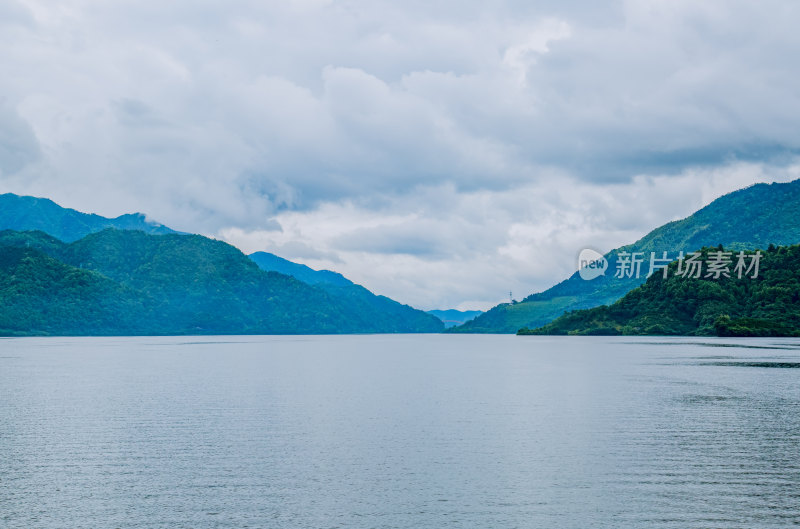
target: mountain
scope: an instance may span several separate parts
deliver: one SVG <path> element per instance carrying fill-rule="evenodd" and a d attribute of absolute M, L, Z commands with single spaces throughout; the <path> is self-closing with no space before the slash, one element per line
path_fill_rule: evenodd
<path fill-rule="evenodd" d="M 442 323 L 436 316 L 425 313 L 381 295 L 376 295 L 365 288 L 350 281 L 340 274 L 326 270 L 316 271 L 305 265 L 295 263 L 266 252 L 257 252 L 249 256 L 262 270 L 283 273 L 322 290 L 347 308 L 351 312 L 360 314 L 384 332 L 417 332 L 413 329 L 430 329 L 434 325 L 442 329 Z"/>
<path fill-rule="evenodd" d="M 136 230 L 156 234 L 177 233 L 166 226 L 150 221 L 141 213 L 126 214 L 115 218 L 108 218 L 93 214 L 82 213 L 72 209 L 64 208 L 49 199 L 15 195 L 11 193 L 0 194 L 0 229 L 7 229 L 19 231 L 41 230 L 63 241 L 70 242 L 77 240 L 89 234 L 109 228 L 116 228 L 122 230 Z"/>
<path fill-rule="evenodd" d="M 733 267 L 738 260 L 734 251 L 730 253 L 729 277 L 708 277 L 709 265 L 723 249 L 701 249 L 702 257 L 698 260 L 704 271 L 699 278 L 678 274 L 678 263 L 670 264 L 666 279 L 661 273 L 653 275 L 641 286 L 636 288 L 611 305 L 569 312 L 546 325 L 536 329 L 521 329 L 518 334 L 631 335 L 709 335 L 732 336 L 800 336 L 800 244 L 788 247 L 769 247 L 768 251 L 760 252 L 758 275 L 753 272 L 738 275 Z M 750 267 L 754 253 L 750 251 L 744 261 Z M 680 264 L 687 270 L 686 260 Z"/>
<path fill-rule="evenodd" d="M 294 277 L 299 280 L 305 283 L 314 285 L 321 284 L 329 284 L 339 286 L 349 286 L 355 284 L 340 274 L 327 270 L 322 270 L 318 271 L 302 264 L 295 263 L 268 252 L 256 252 L 249 255 L 249 258 L 255 262 L 261 269 L 268 271 L 273 271 Z"/>
<path fill-rule="evenodd" d="M 687 218 L 668 223 L 652 231 L 636 242 L 605 254 L 610 272 L 591 281 L 583 280 L 577 272 L 567 279 L 543 292 L 530 295 L 521 302 L 498 305 L 471 321 L 448 331 L 482 333 L 512 333 L 523 327 L 536 328 L 545 325 L 567 311 L 594 307 L 612 303 L 645 281 L 651 251 L 659 258 L 665 250 L 670 258 L 676 258 L 681 251 L 688 252 L 701 247 L 722 245 L 732 250 L 764 248 L 770 244 L 789 245 L 800 242 L 800 179 L 789 183 L 758 184 L 724 195 Z M 622 279 L 614 277 L 620 252 L 644 252 L 646 261 L 641 277 L 627 277 Z"/>
<path fill-rule="evenodd" d="M 96 272 L 75 268 L 30 248 L 0 247 L 0 335 L 11 336 L 65 334 L 136 334 L 140 323 L 136 318 L 124 316 L 129 314 L 139 316 L 148 312 L 145 298 Z"/>
<path fill-rule="evenodd" d="M 123 215 L 113 219 L 64 208 L 49 199 L 9 194 L 0 195 L 0 229 L 14 230 L 4 235 L 7 244 L 37 244 L 40 251 L 69 265 L 87 268 L 105 265 L 97 269 L 104 275 L 125 283 L 138 280 L 141 270 L 157 271 L 171 281 L 175 270 L 171 266 L 189 271 L 192 259 L 199 266 L 207 266 L 202 251 L 209 250 L 195 238 L 183 242 L 188 246 L 181 246 L 172 238 L 163 239 L 159 245 L 146 238 L 149 249 L 137 246 L 138 236 L 131 236 L 108 247 L 96 248 L 97 240 L 87 236 L 110 228 L 162 235 L 182 235 L 165 226 L 148 221 L 141 213 Z M 255 326 L 263 332 L 308 332 L 435 332 L 444 328 L 437 318 L 382 296 L 377 296 L 337 273 L 325 270 L 318 271 L 265 252 L 257 252 L 249 257 L 259 268 L 295 278 L 303 284 L 315 287 L 314 292 L 322 295 L 347 317 L 340 328 L 335 325 L 304 327 L 296 322 L 287 323 L 284 327 L 270 327 L 265 321 Z M 210 326 L 207 322 L 200 330 L 215 328 L 227 332 L 239 327 Z M 150 321 L 147 328 L 159 333 L 168 331 Z M 174 290 L 160 293 L 174 300 L 182 296 Z M 139 272 L 129 269 L 129 265 L 136 260 Z M 188 252 L 182 256 L 174 249 L 179 247 Z M 242 324 L 241 315 L 232 318 Z M 43 233 L 32 235 L 30 230 L 38 230 Z M 198 305 L 191 305 L 192 309 L 204 309 Z M 107 245 L 111 237 L 106 235 L 104 240 Z M 285 299 L 281 302 L 293 303 L 293 299 Z M 65 246 L 61 241 L 77 244 Z M 130 272 L 131 277 L 118 276 Z M 197 284 L 185 285 L 193 289 Z"/>
<path fill-rule="evenodd" d="M 324 290 L 279 273 L 264 271 L 237 249 L 223 242 L 196 235 L 153 235 L 138 231 L 108 229 L 67 244 L 42 232 L 0 231 L 0 333 L 7 335 L 213 334 L 296 334 L 390 332 L 439 332 L 443 325 L 436 318 L 412 309 L 377 316 L 357 310 L 349 299 L 338 299 Z"/>
<path fill-rule="evenodd" d="M 432 314 L 438 318 L 444 323 L 446 328 L 448 328 L 463 324 L 468 321 L 473 319 L 483 313 L 482 311 L 461 311 L 453 309 L 446 310 L 431 310 L 427 311 L 428 314 Z"/>

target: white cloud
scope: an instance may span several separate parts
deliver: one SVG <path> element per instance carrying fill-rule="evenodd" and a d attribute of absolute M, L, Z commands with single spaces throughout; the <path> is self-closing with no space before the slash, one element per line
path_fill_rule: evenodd
<path fill-rule="evenodd" d="M 789 181 L 800 177 L 800 163 L 779 169 L 761 164 L 738 162 L 707 170 L 690 169 L 677 175 L 638 176 L 626 183 L 599 184 L 564 178 L 558 187 L 547 181 L 531 184 L 513 190 L 460 192 L 454 186 L 441 186 L 383 202 L 380 210 L 349 203 L 327 204 L 315 210 L 278 213 L 276 219 L 284 230 L 252 232 L 225 229 L 219 236 L 250 252 L 264 249 L 317 268 L 333 269 L 381 294 L 427 309 L 446 306 L 481 310 L 506 299 L 509 289 L 518 298 L 546 288 L 574 273 L 578 251 L 588 246 L 604 252 L 635 241 L 648 231 L 670 221 L 687 216 L 719 196 L 755 182 Z M 294 251 L 289 245 L 299 243 L 315 252 Z"/>
<path fill-rule="evenodd" d="M 21 118 L 15 110 L 7 106 L 0 98 L 0 178 L 13 176 L 19 173 L 39 158 L 41 154 L 38 142 L 29 124 Z"/>

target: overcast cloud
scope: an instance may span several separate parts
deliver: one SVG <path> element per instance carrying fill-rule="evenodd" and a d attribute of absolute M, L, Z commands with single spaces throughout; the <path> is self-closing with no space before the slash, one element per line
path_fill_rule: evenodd
<path fill-rule="evenodd" d="M 138 210 L 172 227 L 222 238 L 247 251 L 267 250 L 314 267 L 332 268 L 377 292 L 423 308 L 488 308 L 513 290 L 517 298 L 547 287 L 571 273 L 579 248 L 589 245 L 603 251 L 633 241 L 657 225 L 686 215 L 723 193 L 760 181 L 784 181 L 799 177 L 800 74 L 794 64 L 800 53 L 800 4 L 789 1 L 644 0 L 635 2 L 336 1 L 78 0 L 0 0 L 0 191 L 49 197 L 66 206 L 112 216 Z"/>

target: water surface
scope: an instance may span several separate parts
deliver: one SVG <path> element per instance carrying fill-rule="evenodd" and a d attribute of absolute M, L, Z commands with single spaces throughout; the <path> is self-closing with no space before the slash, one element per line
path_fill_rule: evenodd
<path fill-rule="evenodd" d="M 57 338 L 0 340 L 0 527 L 9 528 L 284 528 L 782 528 L 800 525 L 800 372 L 800 340 L 645 339 L 436 335 L 304 337 Z"/>

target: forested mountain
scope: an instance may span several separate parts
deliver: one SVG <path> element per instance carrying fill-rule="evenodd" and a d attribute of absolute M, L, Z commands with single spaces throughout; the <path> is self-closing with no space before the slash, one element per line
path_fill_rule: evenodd
<path fill-rule="evenodd" d="M 5 193 L 0 195 L 0 229 L 7 229 L 19 231 L 40 230 L 66 242 L 72 242 L 92 233 L 113 227 L 122 230 L 137 230 L 155 234 L 176 233 L 164 225 L 147 220 L 143 213 L 126 214 L 115 218 L 108 218 L 98 215 L 79 212 L 73 209 L 64 208 L 49 199 Z"/>
<path fill-rule="evenodd" d="M 267 319 L 250 318 L 244 307 L 251 306 L 264 316 L 266 308 L 248 298 L 250 292 L 239 292 L 225 282 L 229 276 L 242 280 L 258 269 L 237 250 L 229 245 L 202 237 L 178 233 L 165 226 L 147 221 L 143 214 L 128 214 L 112 219 L 64 208 L 48 199 L 6 194 L 0 196 L 0 229 L 12 230 L 2 234 L 6 245 L 37 249 L 64 265 L 97 271 L 104 277 L 149 296 L 136 301 L 149 307 L 149 316 L 139 322 L 136 333 L 192 332 L 185 329 L 196 328 L 198 332 L 286 332 L 432 332 L 444 328 L 437 318 L 382 296 L 377 296 L 335 272 L 318 271 L 265 252 L 257 252 L 249 257 L 262 269 L 298 279 L 302 285 L 284 284 L 281 291 L 302 290 L 298 297 L 277 296 L 270 305 Z M 157 239 L 110 232 L 98 237 L 88 236 L 109 228 L 143 233 L 185 235 L 187 240 L 171 238 Z M 284 304 L 287 312 L 298 316 L 280 325 L 275 304 Z M 157 317 L 164 305 L 152 306 L 160 296 L 170 302 L 171 310 Z M 230 314 L 221 314 L 223 298 L 236 307 Z M 180 273 L 194 274 L 195 280 L 186 285 Z M 204 269 L 209 273 L 202 280 L 195 272 Z M 176 300 L 185 299 L 185 306 L 179 311 Z M 166 325 L 157 318 L 177 318 Z M 77 327 L 58 332 L 78 332 Z M 211 297 L 202 288 L 216 292 Z M 316 308 L 302 304 L 317 303 Z M 114 331 L 106 329 L 97 332 L 109 333 Z M 275 284 L 286 279 L 272 279 Z M 247 300 L 246 306 L 236 304 Z M 200 314 L 210 314 L 204 320 Z"/>
<path fill-rule="evenodd" d="M 0 247 L 0 335 L 99 334 L 136 334 L 148 325 L 153 325 L 153 316 L 143 316 L 152 312 L 148 299 L 97 273 L 70 266 L 39 251 L 26 248 Z"/>
<path fill-rule="evenodd" d="M 255 334 L 399 332 L 436 332 L 443 328 L 438 319 L 409 307 L 382 315 L 361 311 L 348 299 L 337 299 L 326 291 L 282 274 L 264 271 L 237 249 L 225 243 L 196 235 L 153 235 L 142 232 L 110 229 L 91 234 L 73 243 L 64 243 L 42 232 L 0 231 L 0 333 L 7 335 L 52 334 Z"/>
<path fill-rule="evenodd" d="M 682 251 L 689 252 L 701 247 L 723 245 L 731 250 L 765 248 L 770 244 L 787 245 L 800 243 L 800 179 L 789 183 L 758 184 L 724 195 L 687 218 L 665 224 L 634 243 L 609 252 L 605 256 L 609 263 L 610 273 L 589 281 L 582 279 L 577 272 L 567 279 L 543 292 L 530 295 L 520 303 L 499 305 L 450 332 L 512 333 L 523 327 L 537 328 L 548 323 L 567 311 L 613 303 L 645 280 L 647 269 L 638 277 L 614 278 L 619 252 L 642 252 L 649 256 L 654 251 L 659 257 L 666 250 L 673 259 Z"/>
<path fill-rule="evenodd" d="M 701 267 L 700 278 L 689 272 L 686 260 L 669 265 L 667 278 L 658 273 L 611 305 L 568 312 L 547 325 L 534 329 L 523 328 L 518 334 L 631 335 L 709 335 L 732 336 L 800 336 L 800 244 L 788 247 L 769 247 L 767 251 L 747 252 L 742 261 L 749 268 L 741 275 L 735 268 L 739 261 L 735 252 L 720 248 L 703 248 L 697 261 Z M 713 262 L 730 261 L 726 273 L 715 277 L 711 267 Z M 758 261 L 755 269 L 753 260 Z"/>

